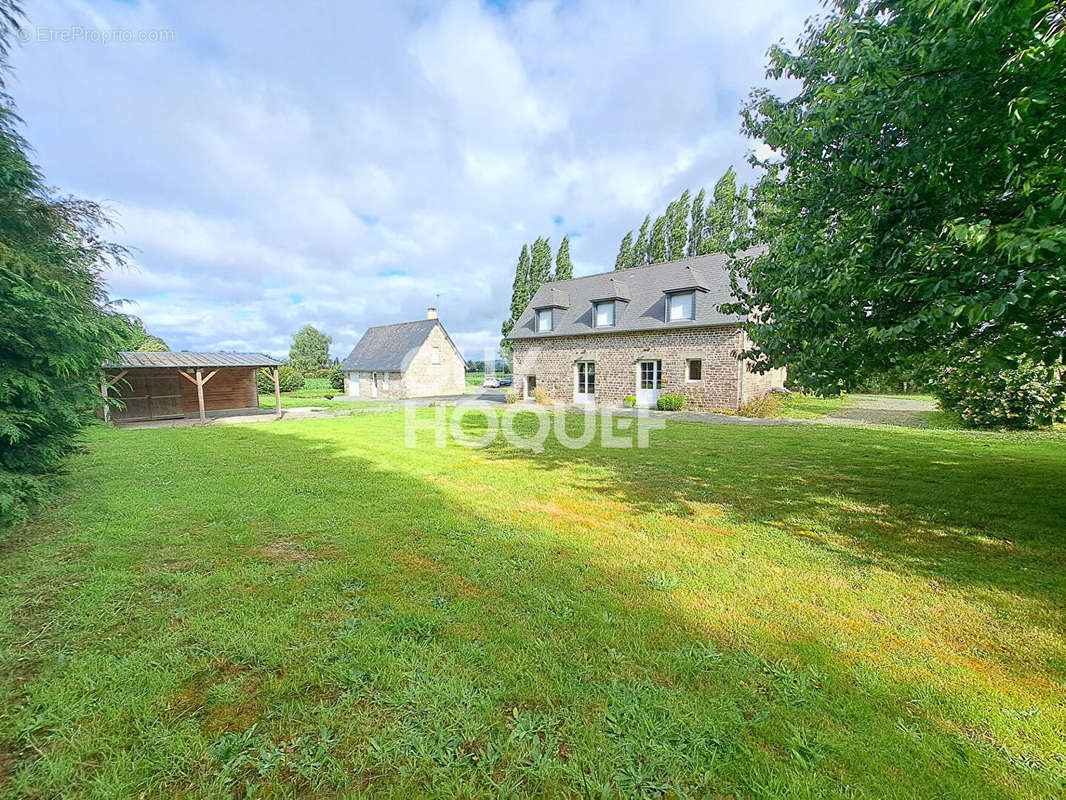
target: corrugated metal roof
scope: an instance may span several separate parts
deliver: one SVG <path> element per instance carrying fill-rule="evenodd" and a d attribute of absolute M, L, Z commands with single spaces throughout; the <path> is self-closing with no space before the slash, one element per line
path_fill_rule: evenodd
<path fill-rule="evenodd" d="M 719 305 L 733 301 L 728 267 L 729 253 L 715 253 L 545 284 L 540 287 L 516 323 L 509 338 L 520 339 L 662 329 L 734 324 L 742 322 L 743 316 L 722 313 Z M 666 317 L 667 291 L 697 287 L 694 320 L 667 322 Z M 616 304 L 615 326 L 595 328 L 593 301 L 613 297 L 623 298 L 627 293 L 630 299 Z M 535 331 L 535 309 L 556 305 L 552 302 L 561 290 L 569 296 L 569 308 L 554 307 L 553 331 L 540 333 Z M 740 252 L 739 256 L 755 256 L 765 251 L 765 244 Z"/>
<path fill-rule="evenodd" d="M 266 367 L 279 366 L 281 362 L 259 353 L 218 352 L 212 353 L 201 353 L 184 351 L 178 352 L 152 352 L 124 351 L 118 353 L 118 360 L 106 363 L 104 367 L 125 369 L 138 368 L 167 368 L 242 367 Z"/>
<path fill-rule="evenodd" d="M 435 326 L 440 325 L 447 339 L 452 341 L 437 318 L 372 327 L 368 329 L 349 355 L 341 364 L 341 369 L 347 371 L 377 371 L 404 372 Z"/>

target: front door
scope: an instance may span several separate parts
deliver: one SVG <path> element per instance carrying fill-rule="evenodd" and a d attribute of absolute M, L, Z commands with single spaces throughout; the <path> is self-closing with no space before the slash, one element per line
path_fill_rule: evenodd
<path fill-rule="evenodd" d="M 595 400 L 595 364 L 591 362 L 577 362 L 575 366 L 575 379 L 574 402 L 578 404 L 593 404 Z"/>
<path fill-rule="evenodd" d="M 639 371 L 636 397 L 638 406 L 651 408 L 655 407 L 659 398 L 661 387 L 661 361 L 657 360 L 639 361 Z"/>
<path fill-rule="evenodd" d="M 348 372 L 348 397 L 359 397 L 359 372 Z"/>

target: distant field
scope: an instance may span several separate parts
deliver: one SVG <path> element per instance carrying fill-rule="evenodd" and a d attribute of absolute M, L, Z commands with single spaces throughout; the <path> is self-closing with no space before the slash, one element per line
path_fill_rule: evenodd
<path fill-rule="evenodd" d="M 466 382 L 468 387 L 480 388 L 481 387 L 486 374 L 482 372 L 466 372 Z M 514 377 L 509 373 L 491 373 L 495 378 Z"/>

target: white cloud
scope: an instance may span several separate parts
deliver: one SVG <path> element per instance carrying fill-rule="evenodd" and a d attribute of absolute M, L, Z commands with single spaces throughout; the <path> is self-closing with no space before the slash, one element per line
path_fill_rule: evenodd
<path fill-rule="evenodd" d="M 83 0 L 43 0 L 31 9 L 31 26 L 173 30 L 172 41 L 150 43 L 30 42 L 14 53 L 15 78 L 10 87 L 48 180 L 63 190 L 108 201 L 122 225 L 115 238 L 134 248 L 138 269 L 111 275 L 113 295 L 133 299 L 136 312 L 174 347 L 249 349 L 282 353 L 299 324 L 314 323 L 333 337 L 335 354 L 344 355 L 368 325 L 421 317 L 440 293 L 441 317 L 459 346 L 480 357 L 483 346 L 495 346 L 509 299 L 515 258 L 523 242 L 548 233 L 556 244 L 569 231 L 578 274 L 610 268 L 620 236 L 687 187 L 711 184 L 730 163 L 745 175 L 744 156 L 753 146 L 738 133 L 737 109 L 750 86 L 762 82 L 765 49 L 782 37 L 793 40 L 816 0 L 783 0 L 739 6 L 731 2 L 516 2 L 503 11 L 467 0 L 438 5 L 410 3 L 294 7 L 272 0 L 256 6 L 210 2 L 116 4 Z"/>

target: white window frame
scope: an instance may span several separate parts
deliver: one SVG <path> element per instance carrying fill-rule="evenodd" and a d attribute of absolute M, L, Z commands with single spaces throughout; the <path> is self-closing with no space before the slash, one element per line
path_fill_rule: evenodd
<path fill-rule="evenodd" d="M 388 391 L 390 388 L 390 373 L 386 371 L 383 374 L 383 390 Z"/>
<path fill-rule="evenodd" d="M 431 351 L 431 362 L 433 365 L 437 365 L 441 364 L 441 346 L 432 346 Z"/>
<path fill-rule="evenodd" d="M 594 303 L 594 318 L 593 316 L 594 327 L 603 328 L 614 327 L 616 323 L 616 319 L 617 309 L 615 301 L 611 300 L 607 301 L 599 301 Z M 599 317 L 601 307 L 605 308 L 610 307 L 610 323 L 601 323 Z"/>
<path fill-rule="evenodd" d="M 692 321 L 695 317 L 695 291 L 684 291 L 671 293 L 667 295 L 667 322 L 682 321 Z M 691 316 L 674 316 L 673 312 L 674 300 L 678 299 L 688 297 L 690 300 Z"/>
<path fill-rule="evenodd" d="M 543 332 L 549 332 L 553 330 L 553 317 L 551 308 L 539 309 L 536 312 L 536 329 L 538 333 Z M 544 320 L 547 320 L 547 325 L 544 325 Z"/>
<path fill-rule="evenodd" d="M 686 361 L 686 383 L 697 383 L 702 382 L 702 358 L 688 358 Z M 700 378 L 691 378 L 691 365 L 697 362 L 700 366 Z"/>

